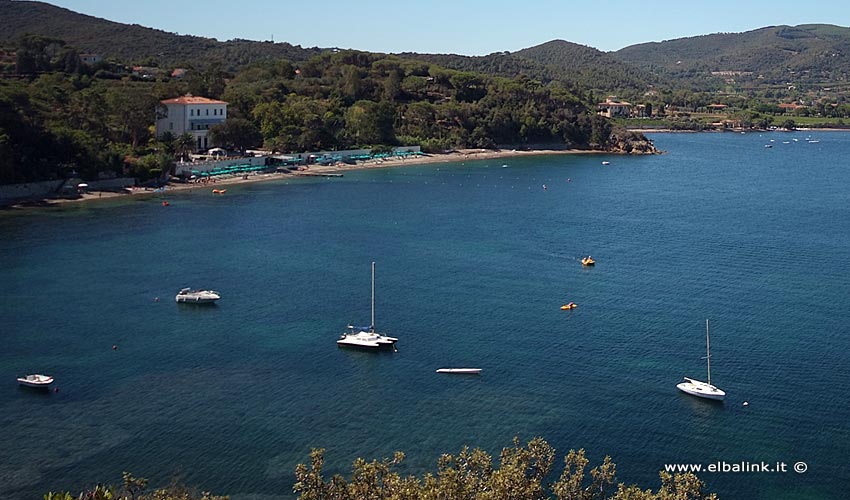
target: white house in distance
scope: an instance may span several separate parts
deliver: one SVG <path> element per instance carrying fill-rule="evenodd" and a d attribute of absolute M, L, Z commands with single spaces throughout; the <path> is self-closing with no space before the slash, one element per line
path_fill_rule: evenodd
<path fill-rule="evenodd" d="M 227 117 L 227 102 L 188 95 L 160 101 L 163 108 L 159 114 L 156 124 L 156 137 L 160 137 L 168 131 L 176 137 L 189 132 L 196 140 L 196 150 L 200 151 L 209 149 L 210 145 L 208 138 L 208 132 L 210 127 L 224 122 Z"/>
<path fill-rule="evenodd" d="M 597 105 L 598 113 L 600 115 L 609 118 L 620 116 L 629 116 L 633 105 L 624 101 L 620 101 L 615 97 L 609 96 L 606 101 Z"/>

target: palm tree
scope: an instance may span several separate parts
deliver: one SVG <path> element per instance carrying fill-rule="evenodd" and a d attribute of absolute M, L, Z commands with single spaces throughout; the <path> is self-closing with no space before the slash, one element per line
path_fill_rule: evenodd
<path fill-rule="evenodd" d="M 186 161 L 188 154 L 195 150 L 195 138 L 188 132 L 177 137 L 173 142 L 177 157 Z"/>

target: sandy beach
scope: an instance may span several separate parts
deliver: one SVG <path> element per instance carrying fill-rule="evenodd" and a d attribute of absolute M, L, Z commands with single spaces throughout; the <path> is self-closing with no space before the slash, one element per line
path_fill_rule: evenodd
<path fill-rule="evenodd" d="M 325 166 L 311 165 L 300 171 L 265 173 L 216 177 L 205 183 L 186 183 L 172 182 L 166 185 L 164 190 L 160 189 L 133 187 L 120 192 L 110 191 L 88 191 L 72 198 L 54 198 L 20 201 L 6 208 L 26 208 L 49 207 L 70 203 L 93 202 L 131 196 L 159 196 L 165 198 L 169 193 L 187 191 L 221 190 L 231 185 L 286 179 L 292 179 L 302 176 L 313 176 L 327 174 L 343 174 L 348 171 L 368 169 L 493 159 L 546 155 L 577 154 L 618 154 L 609 152 L 568 149 L 537 149 L 524 151 L 513 149 L 495 150 L 473 149 L 461 149 L 450 153 L 425 155 L 405 158 L 395 157 L 387 159 L 365 161 L 356 165 L 342 164 Z"/>

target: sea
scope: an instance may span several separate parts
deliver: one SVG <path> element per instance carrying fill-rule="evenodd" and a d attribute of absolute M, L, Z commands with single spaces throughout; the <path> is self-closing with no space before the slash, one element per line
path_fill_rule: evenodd
<path fill-rule="evenodd" d="M 657 490 L 664 467 L 703 466 L 700 478 L 723 499 L 833 499 L 846 497 L 850 448 L 850 190 L 850 133 L 800 131 L 764 133 L 650 134 L 662 156 L 583 155 L 526 156 L 346 172 L 343 178 L 306 178 L 229 186 L 223 197 L 206 190 L 0 212 L 0 499 L 35 500 L 50 491 L 69 490 L 76 494 L 99 483 L 120 484 L 124 470 L 159 487 L 174 480 L 236 500 L 293 499 L 294 470 L 316 448 L 325 448 L 325 476 L 350 473 L 355 458 L 382 459 L 402 450 L 407 458 L 395 469 L 404 476 L 434 472 L 440 454 L 481 447 L 498 461 L 500 449 L 541 436 L 558 451 L 551 480 L 557 479 L 569 449 L 585 449 L 593 467 L 609 454 L 617 465 L 617 481 Z M 339 349 L 335 342 L 348 325 L 370 324 L 371 262 L 376 262 L 375 327 L 398 339 L 398 352 L 378 353 Z M 711 381 L 728 393 L 722 404 L 699 399 L 676 390 L 683 376 L 706 379 L 706 318 L 711 325 Z M 175 304 L 174 295 L 183 287 L 215 289 L 223 298 L 211 308 Z M 16 377 L 29 373 L 53 374 L 56 391 L 38 392 L 17 386 Z M 479 377 L 436 374 L 442 367 L 481 367 Z M 579 259 L 591 254 L 597 266 L 584 268 Z M 573 301 L 579 307 L 563 312 L 559 306 Z"/>

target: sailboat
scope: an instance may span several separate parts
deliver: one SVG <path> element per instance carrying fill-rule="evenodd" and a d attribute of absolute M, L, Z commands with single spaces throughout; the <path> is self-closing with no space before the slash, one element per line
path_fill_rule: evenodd
<path fill-rule="evenodd" d="M 375 330 L 375 262 L 372 262 L 371 309 L 371 326 L 358 328 L 352 325 L 348 325 L 348 330 L 342 334 L 337 342 L 338 347 L 344 347 L 371 350 L 390 349 L 395 350 L 395 344 L 399 339 L 379 334 Z"/>
<path fill-rule="evenodd" d="M 724 391 L 711 384 L 710 367 L 710 352 L 709 329 L 709 320 L 706 318 L 706 347 L 707 353 L 706 357 L 707 363 L 707 382 L 704 382 L 685 377 L 683 382 L 677 385 L 678 389 L 688 394 L 703 398 L 715 400 L 723 400 L 726 395 Z"/>

